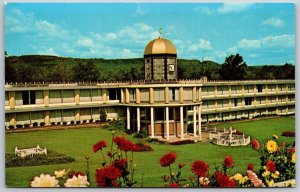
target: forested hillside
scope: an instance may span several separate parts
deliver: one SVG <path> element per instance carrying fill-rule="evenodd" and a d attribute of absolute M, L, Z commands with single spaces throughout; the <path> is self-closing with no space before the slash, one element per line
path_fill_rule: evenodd
<path fill-rule="evenodd" d="M 24 56 L 9 56 L 5 58 L 5 82 L 51 82 L 74 81 L 119 81 L 144 79 L 144 65 L 143 58 L 131 59 L 84 59 L 37 55 L 28 55 Z M 203 76 L 207 76 L 209 80 L 214 80 L 225 79 L 219 74 L 223 64 L 219 64 L 212 61 L 205 61 L 201 62 L 197 60 L 178 59 L 178 73 L 179 79 L 198 79 Z M 256 67 L 250 66 L 246 67 L 246 75 L 244 79 L 295 79 L 295 66 L 290 64 L 285 64 L 281 66 L 260 66 Z"/>

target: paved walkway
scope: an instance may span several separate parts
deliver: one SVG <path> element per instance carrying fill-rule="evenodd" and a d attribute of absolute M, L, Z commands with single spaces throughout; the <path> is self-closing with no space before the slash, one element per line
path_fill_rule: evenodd
<path fill-rule="evenodd" d="M 202 132 L 202 137 L 198 136 L 194 137 L 194 135 L 190 133 L 186 134 L 184 134 L 184 138 L 182 139 L 180 138 L 180 134 L 179 136 L 171 135 L 170 136 L 168 141 L 164 136 L 157 136 L 156 138 L 160 140 L 161 141 L 169 143 L 171 143 L 179 141 L 189 140 L 205 142 L 209 142 L 212 140 L 209 140 L 209 133 L 207 132 Z"/>

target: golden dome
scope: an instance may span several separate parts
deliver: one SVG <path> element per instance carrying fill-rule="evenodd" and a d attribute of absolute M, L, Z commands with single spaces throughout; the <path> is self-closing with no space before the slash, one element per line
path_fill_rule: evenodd
<path fill-rule="evenodd" d="M 160 37 L 160 38 L 155 39 L 149 42 L 146 47 L 144 51 L 144 55 L 159 54 L 177 54 L 176 48 L 175 47 L 172 42 L 167 39 L 163 38 Z"/>

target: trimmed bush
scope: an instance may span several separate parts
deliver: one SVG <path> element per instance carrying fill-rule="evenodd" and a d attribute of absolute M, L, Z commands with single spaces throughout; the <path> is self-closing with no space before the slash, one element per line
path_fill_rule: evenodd
<path fill-rule="evenodd" d="M 148 151 L 153 151 L 152 147 L 149 145 L 142 143 L 136 143 L 139 147 L 139 152 Z"/>
<path fill-rule="evenodd" d="M 32 125 L 34 126 L 32 127 L 37 127 L 38 125 L 37 121 L 36 123 L 35 121 Z"/>
<path fill-rule="evenodd" d="M 23 128 L 23 125 L 19 124 L 18 125 L 17 123 L 16 128 Z"/>
<path fill-rule="evenodd" d="M 72 121 L 70 121 L 70 124 L 73 125 L 75 123 L 72 119 Z"/>
<path fill-rule="evenodd" d="M 92 123 L 93 121 L 93 119 L 90 119 L 89 122 Z"/>
<path fill-rule="evenodd" d="M 141 130 L 133 135 L 134 138 L 140 138 L 141 139 L 149 137 L 148 136 L 148 134 L 146 128 L 142 128 Z"/>
<path fill-rule="evenodd" d="M 30 124 L 26 124 L 28 123 L 24 124 L 24 127 L 27 128 L 31 125 Z"/>
<path fill-rule="evenodd" d="M 19 157 L 12 153 L 6 153 L 5 156 L 5 166 L 8 167 L 14 167 L 29 166 L 46 165 L 55 164 L 70 163 L 74 161 L 75 161 L 75 159 L 60 153 L 50 150 L 49 149 L 47 155 L 43 154 L 44 155 L 34 155 L 33 157 L 29 156 L 23 157 Z"/>
<path fill-rule="evenodd" d="M 169 144 L 171 145 L 178 145 L 189 144 L 196 143 L 192 140 L 184 140 L 180 141 L 176 141 Z"/>
<path fill-rule="evenodd" d="M 107 113 L 104 111 L 100 111 L 100 121 L 102 122 L 106 122 L 107 118 Z"/>
<path fill-rule="evenodd" d="M 283 133 L 282 131 L 282 136 L 289 137 L 295 137 L 295 132 L 293 131 L 284 131 Z"/>
<path fill-rule="evenodd" d="M 64 120 L 63 125 L 67 125 L 67 121 L 66 123 Z"/>
<path fill-rule="evenodd" d="M 53 122 L 49 123 L 53 126 L 55 125 L 55 122 Z"/>
<path fill-rule="evenodd" d="M 10 125 L 9 124 L 8 129 L 14 129 L 16 127 L 14 125 Z"/>
<path fill-rule="evenodd" d="M 82 123 L 87 123 L 87 120 L 83 120 Z"/>
<path fill-rule="evenodd" d="M 80 124 L 82 122 L 80 121 L 76 121 L 76 124 Z M 72 123 L 71 122 L 71 124 L 72 124 Z"/>
<path fill-rule="evenodd" d="M 237 129 L 235 134 L 238 135 L 243 135 L 243 132 L 242 132 L 238 130 Z"/>
<path fill-rule="evenodd" d="M 57 122 L 56 125 L 61 125 L 61 122 Z"/>
<path fill-rule="evenodd" d="M 94 122 L 99 123 L 100 123 L 100 120 L 97 120 Z"/>
<path fill-rule="evenodd" d="M 40 125 L 41 126 L 45 126 L 45 122 L 41 122 Z"/>

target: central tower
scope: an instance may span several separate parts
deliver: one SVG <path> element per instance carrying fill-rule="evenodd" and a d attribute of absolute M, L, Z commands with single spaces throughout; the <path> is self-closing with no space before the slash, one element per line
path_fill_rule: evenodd
<path fill-rule="evenodd" d="M 162 38 L 162 35 L 160 31 L 160 37 L 149 42 L 145 48 L 144 52 L 145 74 L 145 80 L 175 80 L 178 78 L 177 69 L 177 52 L 175 46 L 168 39 Z"/>

